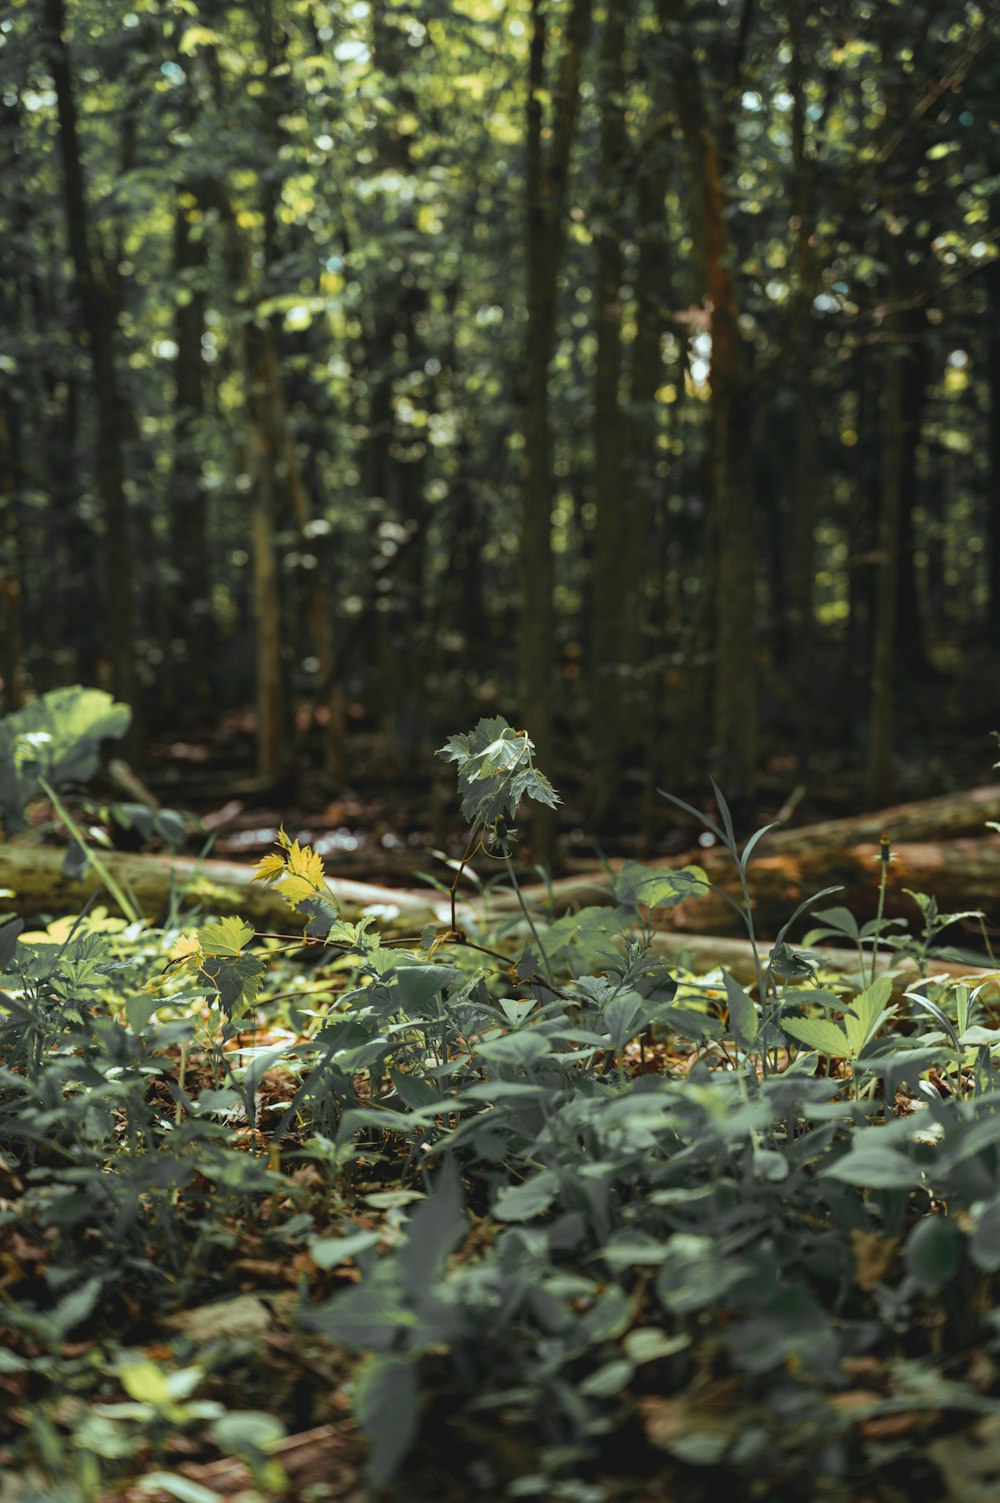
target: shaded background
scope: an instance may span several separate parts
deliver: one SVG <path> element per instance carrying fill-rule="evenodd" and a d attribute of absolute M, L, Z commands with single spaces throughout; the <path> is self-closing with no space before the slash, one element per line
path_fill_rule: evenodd
<path fill-rule="evenodd" d="M 393 779 L 405 807 L 392 815 L 435 828 L 446 793 L 431 784 L 431 749 L 495 709 L 529 730 L 568 806 L 565 821 L 654 845 L 670 816 L 654 788 L 703 789 L 711 770 L 747 815 L 803 789 L 812 814 L 985 781 L 992 758 L 1000 632 L 1000 273 L 995 215 L 1000 158 L 1000 49 L 993 5 L 851 0 L 464 0 L 112 4 L 103 0 L 26 0 L 0 21 L 0 228 L 3 709 L 62 682 L 101 684 L 135 707 L 132 763 L 198 802 L 244 785 L 305 806 L 349 808 L 353 790 Z M 552 828 L 536 824 L 532 851 L 552 856 Z"/>

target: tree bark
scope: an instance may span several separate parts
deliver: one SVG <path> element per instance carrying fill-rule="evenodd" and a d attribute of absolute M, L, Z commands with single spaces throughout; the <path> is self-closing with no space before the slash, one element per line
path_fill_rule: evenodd
<path fill-rule="evenodd" d="M 576 125 L 582 65 L 591 23 L 592 0 L 573 0 L 567 17 L 547 139 L 543 127 L 543 93 L 545 88 L 547 28 L 542 0 L 532 0 L 530 53 L 526 115 L 526 274 L 528 313 L 524 349 L 524 439 L 520 531 L 520 617 L 519 650 L 521 716 L 535 744 L 539 767 L 551 770 L 553 745 L 554 629 L 554 566 L 551 532 L 552 493 L 549 376 L 556 335 L 558 279 L 562 258 L 570 160 Z M 555 854 L 555 825 L 551 810 L 533 804 L 530 827 L 534 858 L 550 868 Z"/>
<path fill-rule="evenodd" d="M 901 495 L 903 476 L 903 411 L 905 351 L 900 338 L 900 319 L 892 310 L 886 315 L 882 409 L 882 462 L 876 572 L 868 779 L 868 800 L 882 804 L 891 796 L 894 682 L 896 665 Z M 898 277 L 891 275 L 887 298 L 891 310 L 898 295 Z M 898 248 L 889 245 L 890 264 L 898 258 Z"/>
<path fill-rule="evenodd" d="M 43 0 L 43 18 L 47 35 L 48 63 L 56 94 L 67 240 L 74 271 L 75 288 L 93 370 L 96 420 L 95 484 L 100 499 L 104 526 L 105 594 L 112 680 L 115 696 L 135 707 L 134 618 L 134 577 L 129 517 L 124 485 L 121 420 L 122 409 L 114 347 L 118 308 L 111 272 L 95 247 L 89 214 L 66 29 L 64 0 Z"/>
<path fill-rule="evenodd" d="M 590 664 L 590 725 L 596 760 L 591 772 L 591 819 L 600 830 L 614 813 L 621 775 L 620 747 L 629 737 L 622 696 L 623 672 L 632 666 L 630 656 L 637 634 L 627 628 L 627 618 L 636 612 L 640 581 L 632 573 L 634 549 L 630 538 L 636 522 L 635 498 L 624 478 L 623 416 L 619 402 L 622 378 L 621 291 L 625 265 L 618 214 L 629 149 L 624 113 L 625 72 L 624 61 L 628 0 L 609 0 L 600 50 L 598 88 L 601 117 L 600 136 L 599 191 L 597 204 L 596 345 L 594 380 L 594 496 L 596 507 L 592 577 L 592 612 Z"/>
<path fill-rule="evenodd" d="M 685 0 L 658 0 L 661 26 L 682 49 L 675 64 L 674 83 L 682 127 L 692 161 L 694 181 L 700 186 L 704 234 L 703 284 L 712 342 L 710 382 L 709 456 L 715 576 L 713 611 L 715 630 L 714 753 L 717 774 L 731 803 L 739 807 L 752 796 L 757 761 L 756 624 L 756 578 L 752 486 L 750 470 L 750 385 L 742 371 L 735 282 L 732 275 L 733 249 L 725 215 L 725 189 L 718 131 L 713 128 L 691 40 L 690 23 Z"/>
<path fill-rule="evenodd" d="M 988 580 L 987 639 L 992 645 L 1000 640 L 1000 262 L 994 261 L 987 269 L 992 325 L 988 340 L 987 373 L 991 421 L 990 436 L 987 519 L 987 558 Z"/>

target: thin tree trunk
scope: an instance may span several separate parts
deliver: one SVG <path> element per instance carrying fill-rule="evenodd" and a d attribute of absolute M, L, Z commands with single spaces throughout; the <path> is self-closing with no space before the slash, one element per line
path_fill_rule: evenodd
<path fill-rule="evenodd" d="M 519 648 L 521 716 L 536 745 L 539 766 L 551 769 L 553 744 L 554 567 L 551 534 L 552 480 L 548 382 L 555 341 L 558 275 L 562 259 L 570 155 L 575 131 L 582 63 L 590 28 L 592 0 L 574 0 L 566 21 L 547 149 L 543 132 L 543 92 L 545 88 L 546 21 L 542 0 L 533 0 L 526 126 L 526 269 L 528 312 L 524 361 L 524 438 L 520 538 L 520 572 L 521 594 Z M 534 805 L 530 828 L 535 858 L 550 867 L 554 856 L 555 825 L 549 810 Z"/>
<path fill-rule="evenodd" d="M 105 594 L 113 692 L 135 707 L 133 562 L 122 453 L 121 404 L 114 351 L 118 304 L 108 269 L 94 247 L 90 223 L 66 30 L 64 0 L 43 0 L 43 17 L 47 34 L 48 64 L 56 94 L 67 237 L 81 319 L 93 368 L 96 420 L 95 480 L 104 522 Z"/>
<path fill-rule="evenodd" d="M 629 0 L 609 0 L 600 53 L 598 88 L 601 112 L 596 285 L 596 349 L 594 383 L 594 480 L 596 511 L 592 581 L 593 601 L 590 664 L 590 723 L 597 759 L 591 773 L 592 819 L 600 827 L 614 808 L 621 780 L 620 749 L 629 733 L 624 722 L 621 687 L 627 652 L 634 647 L 636 634 L 626 627 L 626 617 L 636 615 L 639 581 L 631 572 L 635 550 L 630 541 L 636 518 L 635 499 L 623 478 L 624 430 L 620 401 L 622 370 L 621 326 L 622 318 L 621 289 L 625 265 L 617 213 L 629 150 L 624 114 L 626 20 Z"/>
<path fill-rule="evenodd" d="M 714 741 L 716 772 L 730 801 L 742 804 L 752 796 L 757 757 L 756 626 L 756 577 L 752 487 L 750 382 L 743 376 L 735 285 L 732 273 L 733 248 L 725 215 L 725 190 L 719 139 L 710 119 L 695 54 L 687 45 L 691 27 L 685 0 L 658 0 L 661 27 L 686 43 L 674 66 L 674 86 L 695 182 L 699 188 L 704 245 L 703 284 L 712 341 L 708 454 L 712 505 L 711 526 L 715 567 L 713 613 L 715 630 Z"/>
<path fill-rule="evenodd" d="M 21 658 L 22 641 L 19 513 L 16 478 L 19 470 L 19 417 L 12 403 L 7 417 L 0 411 L 0 509 L 2 513 L 2 530 L 0 534 L 0 675 L 2 679 L 2 705 L 4 714 L 19 709 L 23 701 Z"/>
<path fill-rule="evenodd" d="M 902 340 L 902 382 L 900 414 L 899 578 L 898 582 L 896 636 L 899 658 L 912 675 L 926 677 L 930 667 L 926 649 L 926 634 L 916 564 L 915 510 L 918 494 L 917 464 L 928 376 L 927 323 L 923 306 L 905 309 L 900 321 Z"/>
<path fill-rule="evenodd" d="M 993 644 L 1000 640 L 1000 262 L 994 261 L 987 269 L 992 325 L 988 343 L 987 376 L 989 391 L 990 433 L 987 520 L 987 562 L 988 580 L 987 641 Z"/>
<path fill-rule="evenodd" d="M 891 313 L 885 319 L 882 410 L 882 460 L 880 510 L 878 533 L 868 778 L 868 798 L 875 803 L 886 803 L 892 792 L 893 692 L 896 651 L 897 610 L 899 571 L 899 523 L 901 506 L 904 376 L 905 349 L 900 338 L 899 314 Z M 890 275 L 888 297 L 890 309 L 898 296 L 898 277 Z M 899 256 L 895 246 L 890 246 L 890 257 Z"/>
<path fill-rule="evenodd" d="M 205 287 L 206 248 L 191 219 L 198 210 L 198 198 L 192 187 L 183 183 L 176 195 L 174 234 L 174 268 L 177 303 L 174 326 L 176 339 L 174 453 L 168 496 L 170 571 L 166 617 L 170 640 L 163 644 L 163 690 L 167 704 L 177 708 L 178 666 L 184 666 L 185 698 L 205 706 L 210 696 L 209 671 L 214 650 L 214 626 L 211 598 L 211 558 L 207 533 L 208 516 L 199 451 L 199 426 L 204 413 L 204 364 L 202 338 L 205 330 Z M 174 642 L 181 644 L 181 665 L 174 661 Z"/>

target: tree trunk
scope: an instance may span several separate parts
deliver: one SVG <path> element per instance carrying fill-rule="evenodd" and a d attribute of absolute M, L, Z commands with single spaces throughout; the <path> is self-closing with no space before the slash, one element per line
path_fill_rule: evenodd
<path fill-rule="evenodd" d="M 526 119 L 526 272 L 528 313 L 524 349 L 524 439 L 520 531 L 520 618 L 519 651 L 521 717 L 536 746 L 538 766 L 551 772 L 553 747 L 554 631 L 554 566 L 551 535 L 552 481 L 548 384 L 556 333 L 558 278 L 562 257 L 570 159 L 576 124 L 582 64 L 590 29 L 592 0 L 573 0 L 565 22 L 564 39 L 547 136 L 542 122 L 547 32 L 543 0 L 533 0 Z M 551 868 L 555 852 L 555 823 L 550 809 L 533 804 L 529 825 L 535 860 Z"/>
<path fill-rule="evenodd" d="M 121 419 L 122 407 L 115 364 L 114 341 L 117 322 L 117 300 L 111 272 L 94 248 L 90 224 L 69 54 L 65 34 L 66 24 L 64 0 L 43 0 L 43 17 L 47 34 L 48 64 L 56 93 L 67 239 L 82 323 L 93 369 L 96 418 L 95 486 L 100 498 L 104 526 L 105 594 L 113 692 L 135 708 L 133 565 L 129 519 L 124 484 Z"/>
<path fill-rule="evenodd" d="M 634 551 L 630 536 L 636 524 L 635 498 L 625 482 L 623 471 L 623 415 L 619 404 L 622 375 L 621 323 L 622 319 L 621 289 L 625 266 L 618 213 L 629 150 L 624 114 L 625 71 L 624 62 L 628 0 L 609 0 L 600 53 L 598 87 L 601 116 L 600 137 L 599 191 L 597 204 L 596 339 L 594 382 L 594 496 L 596 507 L 594 542 L 590 660 L 590 732 L 594 742 L 595 764 L 591 771 L 591 820 L 599 830 L 614 815 L 621 774 L 620 749 L 631 728 L 623 713 L 623 672 L 633 664 L 625 656 L 634 646 L 637 633 L 626 628 L 626 617 L 636 613 L 640 581 L 631 573 Z"/>
<path fill-rule="evenodd" d="M 718 134 L 710 117 L 691 40 L 690 18 L 684 0 L 659 0 L 660 27 L 681 47 L 675 63 L 674 83 L 681 123 L 692 164 L 692 178 L 699 188 L 704 237 L 703 285 L 712 342 L 710 382 L 709 459 L 715 575 L 712 607 L 715 629 L 714 752 L 716 772 L 730 801 L 740 807 L 752 796 L 757 757 L 756 626 L 756 580 L 751 465 L 750 384 L 742 374 L 736 291 L 732 271 L 733 249 L 725 215 L 725 188 Z"/>
<path fill-rule="evenodd" d="M 886 315 L 883 370 L 881 495 L 878 533 L 868 778 L 868 799 L 873 803 L 885 803 L 891 795 L 894 681 L 895 675 L 901 496 L 903 473 L 903 411 L 905 350 L 901 342 L 899 314 L 891 312 Z M 898 278 L 891 276 L 888 294 L 890 310 L 898 294 Z M 898 255 L 893 245 L 890 256 Z"/>
<path fill-rule="evenodd" d="M 917 466 L 928 374 L 927 321 L 923 306 L 905 308 L 900 321 L 902 340 L 902 384 L 900 403 L 899 564 L 896 625 L 897 655 L 902 665 L 917 678 L 926 677 L 930 666 L 926 650 L 926 636 L 916 563 L 916 542 L 914 516 L 918 493 Z"/>
<path fill-rule="evenodd" d="M 994 261 L 986 270 L 989 289 L 992 320 L 988 341 L 987 370 L 990 422 L 987 522 L 987 562 L 988 578 L 987 641 L 992 645 L 1000 641 L 1000 262 Z"/>
<path fill-rule="evenodd" d="M 0 534 L 0 675 L 2 679 L 2 706 L 4 715 L 20 708 L 23 702 L 21 655 L 22 641 L 20 552 L 18 490 L 16 479 L 19 469 L 19 413 L 12 402 L 6 415 L 0 410 L 0 513 L 3 519 Z"/>
<path fill-rule="evenodd" d="M 191 186 L 182 183 L 176 194 L 174 232 L 174 264 L 176 308 L 174 326 L 176 341 L 174 451 L 168 498 L 170 572 L 167 617 L 169 640 L 163 643 L 163 685 L 166 707 L 178 708 L 178 668 L 186 687 L 185 698 L 204 708 L 210 700 L 210 670 L 215 646 L 211 597 L 211 555 L 208 540 L 206 495 L 202 483 L 199 428 L 204 412 L 204 364 L 202 339 L 205 329 L 205 292 L 206 244 L 196 229 L 195 215 L 201 218 L 197 195 Z M 179 647 L 180 661 L 174 660 Z"/>

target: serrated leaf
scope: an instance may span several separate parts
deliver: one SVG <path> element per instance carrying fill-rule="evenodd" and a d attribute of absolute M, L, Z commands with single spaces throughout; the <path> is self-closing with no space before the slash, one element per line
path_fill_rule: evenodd
<path fill-rule="evenodd" d="M 216 990 L 223 1013 L 229 1018 L 242 1015 L 253 1006 L 261 989 L 267 968 L 266 962 L 254 955 L 238 953 L 234 955 L 205 955 L 198 971 L 198 976 Z"/>
<path fill-rule="evenodd" d="M 848 1038 L 853 1056 L 857 1057 L 887 1019 L 894 1014 L 896 1009 L 885 1006 L 892 992 L 892 980 L 888 977 L 880 977 L 850 1002 L 844 1014 L 844 1028 Z"/>
<path fill-rule="evenodd" d="M 285 872 L 285 863 L 283 857 L 276 853 L 269 853 L 260 859 L 254 869 L 253 880 L 271 883 Z"/>
<path fill-rule="evenodd" d="M 235 916 L 228 916 L 205 925 L 200 929 L 198 938 L 205 956 L 232 957 L 239 956 L 244 947 L 254 937 L 254 930 L 249 924 Z"/>
<path fill-rule="evenodd" d="M 826 1055 L 837 1058 L 852 1058 L 851 1046 L 846 1034 L 838 1026 L 827 1020 L 821 1019 L 796 1019 L 785 1016 L 781 1020 L 781 1028 L 795 1040 Z"/>

